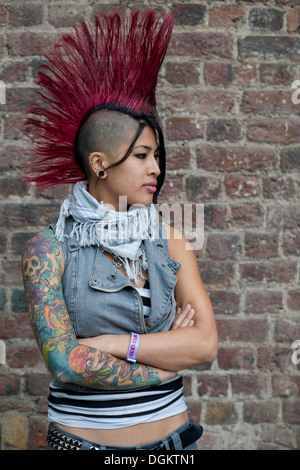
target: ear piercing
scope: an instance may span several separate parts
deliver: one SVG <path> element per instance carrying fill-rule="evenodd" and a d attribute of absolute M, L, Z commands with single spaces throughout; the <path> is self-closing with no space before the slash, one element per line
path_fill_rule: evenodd
<path fill-rule="evenodd" d="M 103 177 L 105 174 L 105 170 L 100 170 L 98 173 L 98 177 L 100 178 L 104 178 Z M 89 158 L 89 166 L 92 167 L 92 159 Z M 92 155 L 91 153 L 90 156 Z"/>

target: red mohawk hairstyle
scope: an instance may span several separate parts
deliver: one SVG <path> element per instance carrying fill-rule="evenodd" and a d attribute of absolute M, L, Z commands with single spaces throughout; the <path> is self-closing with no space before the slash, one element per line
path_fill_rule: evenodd
<path fill-rule="evenodd" d="M 41 103 L 33 105 L 27 110 L 28 118 L 24 121 L 23 132 L 31 141 L 30 159 L 24 170 L 26 179 L 42 186 L 47 186 L 65 183 L 74 183 L 88 178 L 76 161 L 75 152 L 75 142 L 77 133 L 88 112 L 94 109 L 117 109 L 137 117 L 150 116 L 156 119 L 156 104 L 155 91 L 158 74 L 170 40 L 173 26 L 173 17 L 169 12 L 164 18 L 158 17 L 152 9 L 145 14 L 133 12 L 124 17 L 117 13 L 95 17 L 95 26 L 82 23 L 71 32 L 62 36 L 59 42 L 55 44 L 46 56 L 48 63 L 41 66 L 36 84 L 41 88 L 37 91 Z"/>

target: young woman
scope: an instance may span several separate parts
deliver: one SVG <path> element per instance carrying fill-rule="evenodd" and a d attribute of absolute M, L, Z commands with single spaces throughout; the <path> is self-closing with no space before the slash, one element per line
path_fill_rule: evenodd
<path fill-rule="evenodd" d="M 202 432 L 202 427 L 189 422 L 182 390 L 182 378 L 177 372 L 195 365 L 214 361 L 217 350 L 217 333 L 211 304 L 202 284 L 195 257 L 184 235 L 158 221 L 154 203 L 164 178 L 164 148 L 162 134 L 154 114 L 107 102 L 90 108 L 77 127 L 73 152 L 86 180 L 76 182 L 73 195 L 63 202 L 58 221 L 45 232 L 38 234 L 27 243 L 23 257 L 23 275 L 31 323 L 48 369 L 56 380 L 50 384 L 48 449 L 197 449 L 196 442 Z M 51 172 L 56 169 L 47 160 Z"/>

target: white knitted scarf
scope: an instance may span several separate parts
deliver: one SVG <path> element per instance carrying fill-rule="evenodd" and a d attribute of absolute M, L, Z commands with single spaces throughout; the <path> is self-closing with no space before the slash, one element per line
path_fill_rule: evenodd
<path fill-rule="evenodd" d="M 120 212 L 110 209 L 102 202 L 99 203 L 87 190 L 87 182 L 79 182 L 75 185 L 73 195 L 63 201 L 56 227 L 56 237 L 60 242 L 66 237 L 71 237 L 75 236 L 81 246 L 99 246 L 101 249 L 110 253 L 114 256 L 114 260 L 118 260 L 118 267 L 124 266 L 129 279 L 137 282 L 138 275 L 143 277 L 143 269 L 147 271 L 148 265 L 143 240 L 148 239 L 152 240 L 158 237 L 159 230 L 158 215 L 156 208 L 153 204 L 147 206 L 131 208 L 125 212 Z M 73 227 L 69 236 L 65 232 L 65 219 L 70 216 L 74 219 Z"/>

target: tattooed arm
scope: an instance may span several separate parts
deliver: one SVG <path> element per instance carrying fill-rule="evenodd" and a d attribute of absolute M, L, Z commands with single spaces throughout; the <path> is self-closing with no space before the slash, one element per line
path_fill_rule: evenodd
<path fill-rule="evenodd" d="M 62 279 L 64 270 L 63 257 L 60 245 L 51 229 L 35 236 L 26 244 L 23 255 L 22 265 L 24 285 L 31 324 L 47 367 L 54 377 L 61 381 L 73 383 L 100 389 L 127 389 L 146 386 L 160 383 L 175 375 L 172 373 L 137 363 L 130 364 L 107 353 L 79 343 L 76 338 L 65 303 L 62 288 Z"/>

